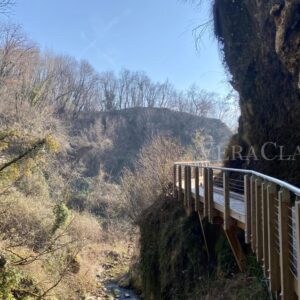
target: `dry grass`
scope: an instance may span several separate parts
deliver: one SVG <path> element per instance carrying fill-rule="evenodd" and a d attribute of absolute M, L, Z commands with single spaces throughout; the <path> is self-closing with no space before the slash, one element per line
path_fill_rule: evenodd
<path fill-rule="evenodd" d="M 128 169 L 124 171 L 122 182 L 123 199 L 128 213 L 132 219 L 136 219 L 139 214 L 153 203 L 160 195 L 168 192 L 172 178 L 172 167 L 174 162 L 184 156 L 185 152 L 184 148 L 179 145 L 178 142 L 162 135 L 155 138 L 146 146 L 141 150 L 133 171 Z"/>
<path fill-rule="evenodd" d="M 28 198 L 18 191 L 15 191 L 9 195 L 2 196 L 0 197 L 1 211 L 0 226 L 1 238 L 11 244 L 19 244 L 34 248 L 38 248 L 42 247 L 49 233 L 48 228 L 53 224 L 53 215 L 49 207 L 38 198 Z"/>
<path fill-rule="evenodd" d="M 64 258 L 72 253 L 76 254 L 72 263 L 76 263 L 76 268 L 67 273 L 58 286 L 48 294 L 53 295 L 54 299 L 77 299 L 79 295 L 83 295 L 88 292 L 96 292 L 97 288 L 96 275 L 99 274 L 99 266 L 107 261 L 107 253 L 113 251 L 117 253 L 121 256 L 127 251 L 127 240 L 119 240 L 120 234 L 114 240 L 114 231 L 112 227 L 105 233 L 101 230 L 99 222 L 96 218 L 86 212 L 81 214 L 72 211 L 69 223 L 62 228 L 53 236 L 51 232 L 54 219 L 52 211 L 53 207 L 48 202 L 43 199 L 26 197 L 21 193 L 14 191 L 8 196 L 0 197 L 1 209 L 1 213 L 0 226 L 2 235 L 1 237 L 0 252 L 8 258 L 8 264 L 32 279 L 35 284 L 37 284 L 40 290 L 46 290 L 53 285 L 58 278 L 61 270 L 64 266 Z M 38 254 L 43 252 L 54 239 L 53 249 L 36 259 L 32 259 L 30 263 L 20 263 L 21 258 L 35 258 Z M 67 245 L 62 248 L 59 246 L 64 244 Z"/>

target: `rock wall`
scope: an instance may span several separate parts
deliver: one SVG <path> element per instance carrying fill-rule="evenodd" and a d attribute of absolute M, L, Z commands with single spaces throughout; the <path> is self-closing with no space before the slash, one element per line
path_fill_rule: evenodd
<path fill-rule="evenodd" d="M 250 146 L 254 147 L 256 153 L 260 154 L 262 145 L 267 142 L 273 142 L 283 146 L 283 155 L 290 155 L 295 153 L 300 142 L 300 0 L 215 0 L 213 8 L 215 33 L 224 52 L 224 61 L 232 77 L 231 82 L 233 86 L 240 94 L 241 118 L 240 118 L 238 134 L 232 138 L 231 145 L 240 145 L 244 147 L 243 156 L 247 155 Z M 283 161 L 277 160 L 267 161 L 262 159 L 246 161 L 242 160 L 229 161 L 225 163 L 230 166 L 252 168 L 289 181 L 299 185 L 300 179 L 300 156 L 298 155 L 295 161 Z M 267 156 L 272 157 L 279 154 L 279 148 L 275 149 L 274 145 L 269 145 L 266 149 Z M 230 150 L 228 157 L 233 157 Z"/>

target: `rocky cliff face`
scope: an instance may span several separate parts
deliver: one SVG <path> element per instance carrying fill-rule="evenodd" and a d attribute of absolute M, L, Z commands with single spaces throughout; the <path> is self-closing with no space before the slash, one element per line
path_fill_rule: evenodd
<path fill-rule="evenodd" d="M 300 10 L 300 0 L 214 0 L 214 15 L 215 33 L 224 51 L 224 59 L 232 76 L 231 80 L 233 87 L 240 93 L 241 116 L 238 133 L 232 140 L 231 145 L 237 144 L 244 147 L 243 155 L 246 155 L 251 145 L 260 155 L 260 149 L 265 142 L 273 142 L 284 147 L 284 155 L 294 154 L 300 144 Z M 299 154 L 295 161 L 279 161 L 253 160 L 249 162 L 243 161 L 228 161 L 227 165 L 252 168 L 290 181 L 295 184 L 299 184 L 300 176 L 300 158 Z M 274 145 L 269 145 L 265 151 L 269 158 L 279 154 L 279 148 L 275 149 Z"/>

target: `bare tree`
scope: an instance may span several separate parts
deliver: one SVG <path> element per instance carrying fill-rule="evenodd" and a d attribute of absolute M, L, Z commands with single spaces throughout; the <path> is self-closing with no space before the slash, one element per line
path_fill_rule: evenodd
<path fill-rule="evenodd" d="M 0 3 L 0 13 L 6 15 L 7 15 L 11 12 L 13 5 L 14 7 L 15 1 L 11 0 L 10 0 L 1 0 Z"/>
<path fill-rule="evenodd" d="M 172 176 L 172 168 L 174 159 L 179 159 L 183 157 L 185 150 L 174 140 L 165 136 L 157 136 L 152 139 L 148 145 L 144 146 L 141 150 L 133 171 L 126 169 L 124 172 L 122 179 L 122 196 L 124 201 L 124 205 L 130 217 L 134 219 L 148 206 L 150 206 L 157 198 L 160 195 L 168 192 L 169 186 Z"/>
<path fill-rule="evenodd" d="M 102 101 L 104 104 L 105 110 L 109 111 L 110 110 L 116 109 L 117 104 L 116 103 L 118 82 L 113 72 L 103 72 L 100 76 L 100 82 L 102 93 Z"/>
<path fill-rule="evenodd" d="M 210 114 L 211 114 L 214 108 L 214 98 L 217 96 L 213 93 L 210 93 L 200 89 L 197 85 L 193 84 L 186 92 L 186 99 L 188 108 L 188 112 L 193 113 L 197 115 L 202 117 L 206 117 Z"/>
<path fill-rule="evenodd" d="M 203 117 L 215 117 L 227 122 L 234 106 L 231 96 L 221 97 L 214 93 L 210 93 L 201 89 L 195 83 L 185 91 L 178 90 L 167 80 L 163 82 L 153 82 L 145 72 L 137 71 L 122 70 L 117 78 L 113 72 L 104 72 L 99 74 L 86 60 L 80 62 L 73 58 L 66 56 L 59 56 L 47 53 L 43 54 L 29 41 L 18 26 L 12 25 L 1 25 L 0 30 L 0 91 L 1 101 L 6 101 L 10 107 L 13 103 L 17 116 L 25 103 L 39 110 L 51 110 L 56 114 L 76 118 L 81 112 L 94 110 L 105 111 L 135 107 L 152 107 L 167 108 L 190 113 Z"/>
<path fill-rule="evenodd" d="M 232 90 L 225 96 L 220 96 L 216 99 L 215 106 L 215 116 L 222 121 L 227 124 L 232 131 L 236 131 L 238 124 L 238 119 L 240 115 L 239 98 L 237 93 L 233 90 Z"/>
<path fill-rule="evenodd" d="M 25 62 L 27 55 L 36 50 L 33 44 L 29 42 L 25 35 L 22 31 L 20 27 L 16 25 L 12 25 L 2 24 L 0 27 L 0 87 L 10 79 L 13 80 L 15 76 L 19 74 L 20 69 L 21 65 Z"/>

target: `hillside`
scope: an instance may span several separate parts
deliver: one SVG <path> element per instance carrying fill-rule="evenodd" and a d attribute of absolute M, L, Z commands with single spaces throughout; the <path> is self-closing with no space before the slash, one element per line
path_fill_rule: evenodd
<path fill-rule="evenodd" d="M 196 78 L 188 78 L 194 73 L 191 67 L 185 69 L 176 64 L 179 60 L 188 67 L 189 54 L 182 51 L 179 39 L 176 44 L 168 43 L 168 36 L 175 36 L 175 25 L 182 25 L 177 11 L 174 24 L 170 16 L 162 15 L 162 21 L 171 30 L 166 36 L 161 26 L 153 26 L 153 12 L 164 10 L 162 2 L 149 1 L 148 5 L 155 5 L 152 11 L 137 3 L 125 3 L 125 10 L 118 4 L 100 4 L 64 6 L 54 2 L 55 18 L 48 16 L 48 5 L 30 5 L 25 19 L 36 21 L 36 16 L 28 14 L 40 8 L 39 15 L 44 19 L 69 24 L 80 47 L 72 46 L 70 53 L 82 53 L 73 57 L 48 52 L 40 39 L 32 42 L 20 26 L 8 22 L 0 27 L 0 300 L 18 300 L 51 299 L 56 300 L 143 299 L 147 300 L 216 299 L 269 299 L 268 280 L 275 297 L 289 300 L 294 291 L 290 283 L 299 280 L 299 236 L 298 231 L 300 191 L 265 176 L 244 176 L 246 172 L 212 167 L 204 170 L 192 167 L 190 161 L 225 159 L 224 166 L 253 169 L 300 186 L 300 160 L 264 159 L 259 150 L 264 149 L 267 156 L 300 154 L 300 7 L 299 0 L 218 0 L 208 1 L 207 21 L 192 32 L 203 34 L 195 40 L 200 42 L 206 28 L 214 23 L 214 31 L 226 70 L 221 80 L 211 58 L 199 63 Z M 161 42 L 170 46 L 166 61 L 177 51 L 175 64 L 181 79 L 175 81 L 179 86 L 172 85 L 173 68 L 163 70 L 170 64 L 158 64 L 159 73 L 170 79 L 151 78 L 143 71 L 126 69 L 128 65 L 149 69 L 151 48 L 140 39 L 140 32 L 150 29 L 160 29 L 145 38 L 157 49 Z M 88 18 L 81 18 L 79 23 L 88 22 L 80 31 L 66 17 L 70 12 L 75 23 L 76 9 L 90 11 Z M 139 28 L 138 45 L 119 37 L 127 36 L 115 31 L 127 25 L 133 37 L 135 27 Z M 83 56 L 94 62 L 102 59 L 116 63 L 112 70 L 97 69 L 104 64 L 91 65 Z M 9 12 L 15 0 L 0 0 L 0 16 Z M 135 51 L 147 58 L 147 63 L 141 65 L 129 59 Z M 51 30 L 71 38 L 72 34 L 50 22 Z M 227 74 L 234 90 L 223 89 L 221 83 Z M 116 53 L 126 54 L 125 48 L 134 49 L 123 64 Z M 243 159 L 252 148 L 257 151 L 258 158 Z M 205 0 L 190 1 L 203 11 Z M 146 25 L 146 17 L 139 23 L 143 11 L 148 15 L 149 28 L 136 25 Z M 41 24 L 42 34 L 51 45 L 51 38 Z M 234 130 L 241 110 L 238 132 L 234 135 L 229 128 Z M 165 11 L 172 12 L 173 6 L 165 2 Z M 62 47 L 59 42 L 53 44 L 53 52 Z M 109 19 L 96 15 L 97 11 L 106 13 Z M 23 28 L 37 27 L 26 23 Z M 92 51 L 97 53 L 97 60 L 93 59 Z M 188 162 L 174 165 L 175 161 Z M 242 156 L 233 150 L 240 149 Z M 116 15 L 109 13 L 116 8 Z M 161 40 L 155 43 L 154 36 Z"/>
<path fill-rule="evenodd" d="M 133 108 L 119 111 L 82 113 L 75 119 L 67 115 L 63 117 L 40 112 L 34 107 L 24 105 L 23 113 L 17 114 L 12 110 L 0 110 L 0 117 L 3 124 L 0 131 L 1 164 L 0 169 L 0 193 L 1 213 L 0 228 L 2 236 L 0 243 L 0 299 L 23 299 L 23 295 L 45 295 L 51 291 L 58 299 L 77 299 L 92 294 L 101 296 L 106 293 L 104 286 L 108 279 L 117 279 L 128 270 L 136 237 L 132 222 L 159 194 L 168 192 L 172 169 L 174 159 L 183 159 L 197 148 L 194 137 L 197 132 L 202 131 L 202 137 L 216 145 L 224 145 L 230 137 L 230 131 L 223 123 L 215 119 L 201 118 L 190 114 L 176 112 L 166 109 Z M 125 166 L 133 167 L 134 173 L 126 172 L 120 176 Z M 121 183 L 116 185 L 109 177 Z M 177 140 L 183 145 L 178 145 Z"/>
<path fill-rule="evenodd" d="M 140 150 L 154 137 L 160 135 L 168 136 L 177 140 L 185 147 L 192 145 L 196 132 L 201 132 L 206 139 L 207 147 L 211 145 L 224 147 L 228 142 L 231 136 L 231 132 L 226 125 L 219 120 L 210 118 L 199 117 L 188 113 L 173 111 L 169 109 L 157 108 L 132 108 L 117 111 L 86 113 L 80 115 L 74 126 L 74 135 L 83 130 L 88 131 L 93 127 L 106 139 L 110 140 L 111 144 L 102 154 L 93 151 L 93 148 L 87 148 L 83 149 L 85 159 L 89 167 L 88 175 L 92 176 L 98 172 L 97 168 L 101 162 L 106 173 L 107 173 L 115 179 L 119 178 L 124 167 L 132 167 Z M 77 153 L 81 153 L 80 149 L 77 149 Z M 213 158 L 211 153 L 209 158 Z"/>

